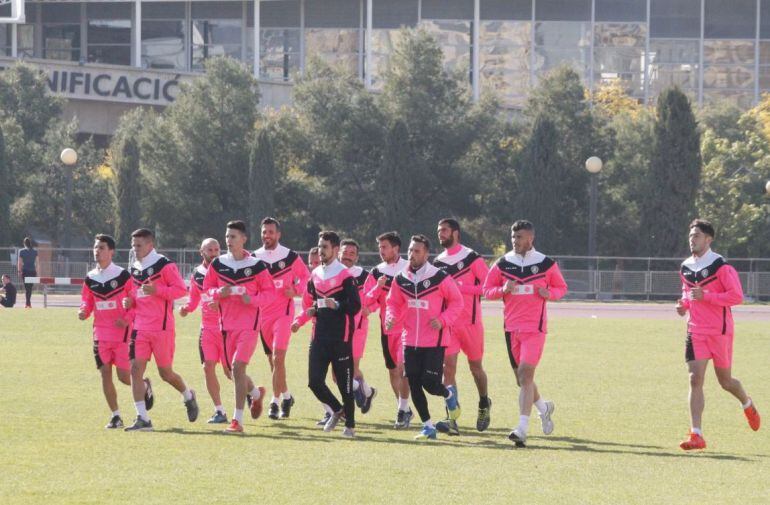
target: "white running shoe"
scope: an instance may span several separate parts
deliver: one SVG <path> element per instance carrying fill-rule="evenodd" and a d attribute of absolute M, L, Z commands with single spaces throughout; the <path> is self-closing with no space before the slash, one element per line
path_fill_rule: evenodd
<path fill-rule="evenodd" d="M 543 433 L 546 435 L 550 435 L 554 429 L 554 424 L 551 418 L 555 408 L 554 402 L 550 401 L 545 401 L 546 407 L 546 412 L 540 415 L 542 426 Z"/>

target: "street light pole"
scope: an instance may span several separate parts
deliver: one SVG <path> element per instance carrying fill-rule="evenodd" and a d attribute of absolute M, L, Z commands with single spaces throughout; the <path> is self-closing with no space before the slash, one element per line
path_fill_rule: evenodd
<path fill-rule="evenodd" d="M 602 160 L 596 156 L 592 156 L 586 160 L 585 165 L 586 169 L 590 174 L 589 213 L 588 248 L 588 256 L 592 257 L 596 256 L 596 240 L 598 185 L 598 174 L 601 170 L 603 166 Z"/>
<path fill-rule="evenodd" d="M 76 151 L 70 148 L 65 148 L 60 155 L 60 160 L 65 166 L 66 185 L 65 200 L 64 233 L 62 239 L 62 247 L 66 250 L 70 249 L 71 241 L 72 201 L 73 183 L 73 176 L 74 166 L 77 161 L 77 155 Z M 69 257 L 69 251 L 66 256 Z"/>

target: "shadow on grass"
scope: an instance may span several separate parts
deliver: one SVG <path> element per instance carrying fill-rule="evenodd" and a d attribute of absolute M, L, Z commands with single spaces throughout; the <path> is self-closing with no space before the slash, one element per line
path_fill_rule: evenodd
<path fill-rule="evenodd" d="M 383 444 L 394 444 L 414 446 L 426 446 L 447 450 L 455 450 L 459 448 L 469 448 L 513 451 L 518 450 L 529 451 L 554 451 L 581 452 L 597 454 L 622 454 L 634 456 L 669 458 L 687 458 L 696 457 L 717 460 L 750 462 L 755 459 L 732 454 L 704 452 L 692 453 L 678 452 L 659 446 L 626 444 L 563 436 L 557 437 L 530 437 L 528 449 L 516 449 L 507 438 L 508 431 L 500 429 L 492 429 L 483 433 L 469 432 L 458 437 L 440 436 L 438 441 L 418 442 L 411 439 L 411 435 L 418 433 L 416 428 L 395 431 L 389 423 L 359 423 L 355 440 Z M 343 439 L 340 428 L 330 433 L 326 433 L 318 426 L 276 423 L 265 426 L 249 426 L 243 434 L 228 434 L 221 430 L 194 430 L 178 428 L 156 429 L 155 432 L 183 435 L 208 435 L 252 439 L 281 440 L 308 440 L 325 443 L 336 442 Z M 403 433 L 405 438 L 395 438 L 391 433 Z M 490 434 L 502 434 L 498 437 L 491 438 Z M 751 455 L 760 458 L 768 457 L 765 455 Z"/>

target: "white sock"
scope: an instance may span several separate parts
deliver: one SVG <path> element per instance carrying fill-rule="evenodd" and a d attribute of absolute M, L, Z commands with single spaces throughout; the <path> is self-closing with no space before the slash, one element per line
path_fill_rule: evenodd
<path fill-rule="evenodd" d="M 333 409 L 328 405 L 326 404 L 322 404 L 323 407 L 326 413 L 330 415 L 334 413 Z"/>
<path fill-rule="evenodd" d="M 283 392 L 281 396 L 283 400 L 288 400 L 292 398 L 291 394 L 288 390 L 284 392 Z"/>
<path fill-rule="evenodd" d="M 137 414 L 141 419 L 145 421 L 149 421 L 149 417 L 147 411 L 145 403 L 145 401 L 138 401 L 140 402 L 135 402 L 135 406 L 136 408 Z"/>
<path fill-rule="evenodd" d="M 430 419 L 423 423 L 424 425 L 424 427 L 428 428 L 435 429 L 435 427 L 432 421 Z"/>
<path fill-rule="evenodd" d="M 520 414 L 519 428 L 522 433 L 522 434 L 526 435 L 528 430 L 529 420 L 529 416 L 521 415 Z"/>
<path fill-rule="evenodd" d="M 353 379 L 353 391 L 357 391 L 359 389 L 360 385 L 359 381 L 357 379 Z"/>
<path fill-rule="evenodd" d="M 744 410 L 748 408 L 752 405 L 752 401 L 751 398 L 748 398 L 747 402 L 744 404 L 742 404 L 742 407 Z"/>
<path fill-rule="evenodd" d="M 217 413 L 218 412 L 224 414 L 225 412 L 222 405 L 215 405 L 215 409 Z"/>
<path fill-rule="evenodd" d="M 120 412 L 119 409 L 114 411 L 113 410 L 112 415 L 113 417 L 118 416 L 120 416 Z"/>
<path fill-rule="evenodd" d="M 243 409 L 235 409 L 233 419 L 237 421 L 238 421 L 239 424 L 242 424 L 243 415 L 244 411 Z"/>
<path fill-rule="evenodd" d="M 271 401 L 272 404 L 274 404 L 278 405 L 280 402 L 280 398 L 274 396 Z"/>
<path fill-rule="evenodd" d="M 255 386 L 251 391 L 250 394 L 253 400 L 259 400 L 260 396 L 261 398 L 261 393 L 259 389 Z"/>
<path fill-rule="evenodd" d="M 398 403 L 398 409 L 404 411 L 408 411 L 409 409 L 408 398 L 399 398 Z"/>
<path fill-rule="evenodd" d="M 545 414 L 547 410 L 547 406 L 545 402 L 541 396 L 537 401 L 534 402 L 534 405 L 538 411 L 540 415 L 541 415 Z"/>
<path fill-rule="evenodd" d="M 692 427 L 691 430 L 691 432 L 695 434 L 703 436 L 702 435 L 702 430 L 699 428 Z"/>
<path fill-rule="evenodd" d="M 185 385 L 185 389 L 182 394 L 184 399 L 184 401 L 188 401 L 192 399 L 192 394 L 191 390 L 187 387 Z"/>
<path fill-rule="evenodd" d="M 372 392 L 372 388 L 368 385 L 364 379 L 361 379 L 361 386 L 366 397 L 367 397 L 371 396 Z"/>

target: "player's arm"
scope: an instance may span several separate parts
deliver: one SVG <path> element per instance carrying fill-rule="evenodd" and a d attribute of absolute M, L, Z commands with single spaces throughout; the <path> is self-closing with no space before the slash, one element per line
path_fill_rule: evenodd
<path fill-rule="evenodd" d="M 267 269 L 265 268 L 255 276 L 255 282 L 257 286 L 257 295 L 250 298 L 250 305 L 258 307 L 263 307 L 271 302 L 275 296 L 275 289 L 272 277 Z"/>
<path fill-rule="evenodd" d="M 154 284 L 156 290 L 155 295 L 169 301 L 173 301 L 187 295 L 187 289 L 175 263 L 169 263 L 162 269 L 160 278 L 162 282 Z"/>
<path fill-rule="evenodd" d="M 555 262 L 546 274 L 547 294 L 547 299 L 552 300 L 558 300 L 565 296 L 567 292 L 567 285 L 563 277 L 557 264 Z"/>
<path fill-rule="evenodd" d="M 297 257 L 292 265 L 292 271 L 295 279 L 294 290 L 299 296 L 303 295 L 307 288 L 308 281 L 310 278 L 310 272 L 308 268 L 298 255 Z"/>
<path fill-rule="evenodd" d="M 190 277 L 189 298 L 187 304 L 183 305 L 180 309 L 180 315 L 184 317 L 189 313 L 193 312 L 197 308 L 200 303 L 201 297 L 201 293 L 199 288 L 194 281 L 194 274 Z"/>
<path fill-rule="evenodd" d="M 731 265 L 725 265 L 717 271 L 717 277 L 724 287 L 726 291 L 718 293 L 704 290 L 703 297 L 704 301 L 715 305 L 728 307 L 741 304 L 743 301 L 743 292 L 738 273 Z"/>
<path fill-rule="evenodd" d="M 503 298 L 505 293 L 504 288 L 505 281 L 499 268 L 496 263 L 490 270 L 484 281 L 483 292 L 484 297 L 489 300 L 497 300 Z"/>
<path fill-rule="evenodd" d="M 369 313 L 375 312 L 379 306 L 379 302 L 377 298 L 369 296 L 369 294 L 377 289 L 377 282 L 373 275 L 370 272 L 364 283 L 362 290 L 363 295 L 361 298 L 362 310 Z"/>
<path fill-rule="evenodd" d="M 471 265 L 470 270 L 474 277 L 478 282 L 471 284 L 458 284 L 458 288 L 462 294 L 466 294 L 478 296 L 482 296 L 484 289 L 483 284 L 490 270 L 486 263 L 482 257 L 478 257 Z"/>
<path fill-rule="evenodd" d="M 301 303 L 302 310 L 296 315 L 292 325 L 292 331 L 296 332 L 300 327 L 304 326 L 307 322 L 313 318 L 314 313 L 308 314 L 309 309 L 313 308 L 315 302 L 314 295 L 314 291 L 311 280 L 308 280 L 307 284 L 302 296 Z"/>
<path fill-rule="evenodd" d="M 443 295 L 446 302 L 446 308 L 441 313 L 438 318 L 441 322 L 443 327 L 447 327 L 452 325 L 462 312 L 464 305 L 463 297 L 456 282 L 449 276 L 441 282 L 439 288 Z"/>
<path fill-rule="evenodd" d="M 84 282 L 82 286 L 81 297 L 81 301 L 78 313 L 79 320 L 84 320 L 88 318 L 93 312 L 95 305 L 94 297 L 91 291 Z"/>
<path fill-rule="evenodd" d="M 406 300 L 395 280 L 392 283 L 386 299 L 386 308 L 385 321 L 386 329 L 390 329 L 397 324 L 402 322 L 406 315 L 405 305 L 406 307 Z"/>
<path fill-rule="evenodd" d="M 361 302 L 359 293 L 355 281 L 355 279 L 351 276 L 344 278 L 342 285 L 343 285 L 343 291 L 345 295 L 341 300 L 339 300 L 337 309 L 353 316 L 357 314 L 361 309 Z"/>

